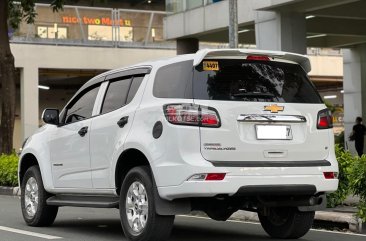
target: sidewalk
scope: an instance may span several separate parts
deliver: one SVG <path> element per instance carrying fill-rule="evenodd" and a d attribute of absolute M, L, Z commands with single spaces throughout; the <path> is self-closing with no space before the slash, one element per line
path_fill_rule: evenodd
<path fill-rule="evenodd" d="M 362 223 L 362 221 L 356 217 L 357 210 L 356 206 L 359 200 L 357 197 L 348 197 L 346 201 L 344 206 L 340 206 L 335 208 L 330 208 L 323 211 L 317 211 L 315 215 L 314 227 L 318 228 L 322 228 L 334 230 L 334 229 L 344 231 L 350 231 L 358 233 L 366 233 L 366 225 Z M 236 211 L 230 218 L 231 220 L 235 220 L 253 222 L 259 222 L 257 214 L 253 212 L 243 211 Z M 0 195 L 20 195 L 20 191 L 18 187 L 13 188 L 0 186 Z M 194 212 L 193 215 L 202 216 L 207 216 L 203 213 L 199 212 Z"/>

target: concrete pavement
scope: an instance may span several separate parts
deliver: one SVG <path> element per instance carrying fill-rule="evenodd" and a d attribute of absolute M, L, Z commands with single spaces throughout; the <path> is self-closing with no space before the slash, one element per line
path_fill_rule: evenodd
<path fill-rule="evenodd" d="M 71 208 L 69 207 L 60 208 L 59 214 L 53 226 L 42 228 L 29 227 L 25 225 L 21 215 L 19 197 L 13 196 L 0 196 L 0 241 L 24 241 L 47 240 L 82 241 L 93 241 L 126 240 L 123 235 L 120 224 L 118 210 L 114 209 Z M 257 241 L 277 241 L 268 237 L 259 224 L 249 223 L 238 221 L 219 222 L 197 217 L 178 216 L 176 219 L 170 241 L 240 241 L 244 240 Z M 366 241 L 366 235 L 311 230 L 302 240 L 313 241 L 325 240 L 340 241 Z"/>

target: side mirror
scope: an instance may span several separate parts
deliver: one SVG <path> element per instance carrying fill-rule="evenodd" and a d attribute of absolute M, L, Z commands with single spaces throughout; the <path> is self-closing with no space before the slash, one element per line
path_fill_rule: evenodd
<path fill-rule="evenodd" d="M 42 118 L 42 119 L 45 123 L 53 125 L 59 125 L 59 110 L 57 109 L 46 109 L 43 111 Z"/>

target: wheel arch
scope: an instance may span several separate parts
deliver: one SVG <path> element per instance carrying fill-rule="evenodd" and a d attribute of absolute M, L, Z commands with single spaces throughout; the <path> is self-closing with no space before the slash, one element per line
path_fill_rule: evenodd
<path fill-rule="evenodd" d="M 160 215 L 165 215 L 188 214 L 191 210 L 191 204 L 189 199 L 185 199 L 170 201 L 162 199 L 159 194 L 157 189 L 153 171 L 149 161 L 145 154 L 139 150 L 134 148 L 131 148 L 126 150 L 122 153 L 118 159 L 116 166 L 115 175 L 115 184 L 117 194 L 119 195 L 121 189 L 122 181 L 130 170 L 135 167 L 140 166 L 147 166 L 150 168 L 151 172 L 154 191 L 154 199 L 156 207 L 156 212 Z"/>
<path fill-rule="evenodd" d="M 21 158 L 19 162 L 18 174 L 19 176 L 19 184 L 21 184 L 25 173 L 31 166 L 35 166 L 35 165 L 39 166 L 39 163 L 36 157 L 31 153 L 25 153 Z"/>
<path fill-rule="evenodd" d="M 134 148 L 130 148 L 122 152 L 117 161 L 115 171 L 115 181 L 116 193 L 119 194 L 121 187 L 122 181 L 125 177 L 129 170 L 130 170 L 135 167 L 140 166 L 147 166 L 151 169 L 150 163 L 149 162 L 145 154 L 139 150 Z"/>

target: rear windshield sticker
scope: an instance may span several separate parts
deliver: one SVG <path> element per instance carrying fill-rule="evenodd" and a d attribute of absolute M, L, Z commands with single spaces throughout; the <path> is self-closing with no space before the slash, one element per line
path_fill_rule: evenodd
<path fill-rule="evenodd" d="M 219 66 L 218 61 L 203 61 L 203 70 L 206 71 L 217 71 L 219 70 Z"/>

